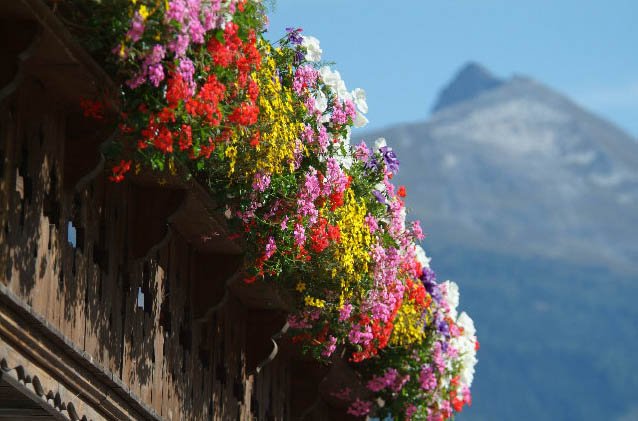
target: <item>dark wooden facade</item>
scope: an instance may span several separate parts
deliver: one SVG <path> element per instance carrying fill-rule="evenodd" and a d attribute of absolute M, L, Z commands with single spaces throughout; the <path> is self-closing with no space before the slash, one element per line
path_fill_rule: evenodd
<path fill-rule="evenodd" d="M 332 409 L 326 387 L 338 387 L 343 381 L 322 366 L 304 359 L 277 342 L 285 330 L 285 305 L 268 285 L 245 285 L 239 275 L 242 262 L 241 247 L 231 241 L 211 199 L 200 186 L 177 177 L 139 175 L 117 185 L 107 180 L 100 147 L 113 133 L 83 116 L 78 102 L 110 87 L 109 79 L 74 42 L 52 12 L 39 0 L 17 0 L 0 3 L 0 420 L 60 419 L 111 420 L 236 420 L 343 419 L 343 409 Z"/>

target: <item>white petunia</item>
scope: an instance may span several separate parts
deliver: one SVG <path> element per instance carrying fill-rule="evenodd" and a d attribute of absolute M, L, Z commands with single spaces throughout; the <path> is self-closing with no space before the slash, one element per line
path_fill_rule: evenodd
<path fill-rule="evenodd" d="M 325 94 L 321 91 L 317 91 L 317 92 L 314 97 L 315 105 L 315 109 L 320 112 L 322 113 L 326 111 L 328 104 L 328 100 Z"/>
<path fill-rule="evenodd" d="M 374 148 L 374 150 L 377 151 L 381 148 L 387 146 L 386 139 L 382 137 L 375 139 Z"/>
<path fill-rule="evenodd" d="M 456 319 L 457 315 L 457 309 L 459 302 L 459 286 L 454 282 L 448 280 L 442 283 L 445 292 L 444 296 L 449 308 L 449 314 L 452 319 Z"/>
<path fill-rule="evenodd" d="M 341 99 L 349 99 L 351 95 L 346 88 L 345 82 L 343 81 L 339 72 L 335 70 L 334 71 L 327 66 L 324 66 L 319 69 L 319 73 L 321 78 L 326 85 Z"/>
<path fill-rule="evenodd" d="M 462 385 L 470 387 L 473 381 L 475 370 L 475 366 L 477 362 L 476 353 L 476 330 L 472 319 L 463 311 L 456 321 L 457 326 L 462 329 L 463 333 L 462 335 L 451 340 L 450 345 L 457 349 L 459 353 L 458 361 L 461 363 L 460 379 Z"/>
<path fill-rule="evenodd" d="M 353 126 L 356 128 L 360 128 L 363 127 L 369 123 L 368 119 L 361 113 L 357 111 L 356 115 L 353 122 Z"/>
<path fill-rule="evenodd" d="M 471 318 L 467 313 L 463 312 L 458 316 L 457 325 L 462 328 L 463 328 L 464 336 L 470 337 L 474 337 L 476 335 L 476 331 L 473 320 Z"/>
<path fill-rule="evenodd" d="M 352 167 L 353 163 L 354 162 L 352 157 L 347 148 L 345 155 L 340 152 L 338 152 L 333 156 L 335 160 L 339 163 L 342 168 L 349 169 Z"/>
<path fill-rule="evenodd" d="M 303 40 L 301 45 L 306 48 L 306 52 L 305 59 L 310 62 L 318 62 L 321 60 L 322 50 L 320 47 L 320 43 L 318 39 L 312 36 L 305 36 L 301 35 Z"/>
<path fill-rule="evenodd" d="M 425 251 L 421 246 L 417 244 L 415 247 L 415 253 L 416 259 L 422 267 L 426 268 L 430 268 L 430 263 L 431 259 L 427 256 Z"/>
<path fill-rule="evenodd" d="M 366 91 L 360 88 L 355 88 L 357 89 L 353 90 L 351 94 L 354 102 L 356 106 L 361 113 L 366 114 L 368 111 L 368 107 L 366 99 Z"/>

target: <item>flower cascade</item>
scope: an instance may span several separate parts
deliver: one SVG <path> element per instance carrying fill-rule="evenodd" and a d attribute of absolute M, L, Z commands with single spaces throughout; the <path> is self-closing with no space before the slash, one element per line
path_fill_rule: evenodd
<path fill-rule="evenodd" d="M 113 149 L 112 181 L 119 182 L 142 167 L 171 172 L 180 164 L 217 196 L 235 236 L 246 240 L 245 283 L 268 282 L 283 290 L 292 302 L 289 318 L 293 341 L 319 361 L 328 362 L 333 358 L 346 358 L 365 386 L 366 393 L 355 395 L 349 390 L 338 391 L 337 396 L 348 403 L 348 412 L 355 416 L 391 416 L 398 419 L 446 420 L 471 402 L 470 387 L 473 379 L 478 343 L 472 320 L 464 313 L 458 314 L 458 285 L 449 281 L 439 283 L 419 242 L 425 237 L 418 221 L 406 222 L 406 189 L 391 182 L 401 167 L 398 157 L 384 139 L 351 145 L 351 129 L 365 126 L 368 108 L 364 89 L 348 90 L 338 71 L 322 63 L 322 51 L 318 40 L 290 27 L 283 38 L 273 44 L 264 38 L 265 10 L 256 0 L 111 0 L 100 4 L 120 4 L 124 7 L 102 9 L 110 24 L 105 32 L 111 43 L 104 65 L 112 69 L 121 85 L 120 137 Z M 85 114 L 93 117 L 101 108 L 93 101 L 84 101 Z"/>

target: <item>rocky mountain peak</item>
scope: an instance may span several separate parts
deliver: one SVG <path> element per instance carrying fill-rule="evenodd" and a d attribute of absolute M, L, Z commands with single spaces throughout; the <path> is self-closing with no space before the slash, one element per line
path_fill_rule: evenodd
<path fill-rule="evenodd" d="M 442 89 L 432 110 L 433 113 L 449 106 L 475 97 L 484 92 L 495 88 L 503 84 L 505 81 L 496 77 L 488 70 L 480 64 L 475 62 L 468 62 L 460 69 L 450 82 Z"/>

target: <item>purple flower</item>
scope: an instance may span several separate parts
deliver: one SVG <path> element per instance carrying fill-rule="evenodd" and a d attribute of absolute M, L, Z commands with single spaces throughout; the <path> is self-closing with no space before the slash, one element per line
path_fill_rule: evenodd
<path fill-rule="evenodd" d="M 279 70 L 280 69 L 275 69 L 275 74 L 274 74 L 272 79 L 273 83 L 275 83 L 279 82 L 279 84 L 282 84 L 283 82 L 283 78 L 280 73 Z"/>
<path fill-rule="evenodd" d="M 450 333 L 448 324 L 444 319 L 437 317 L 437 320 L 435 321 L 438 332 L 444 336 L 449 337 Z"/>
<path fill-rule="evenodd" d="M 387 170 L 392 173 L 397 173 L 399 169 L 399 161 L 395 153 L 389 146 L 384 146 L 379 149 L 381 153 L 385 163 Z"/>
<path fill-rule="evenodd" d="M 376 171 L 378 168 L 378 163 L 372 155 L 369 160 L 365 163 L 365 169 L 371 171 Z"/>
<path fill-rule="evenodd" d="M 428 293 L 432 293 L 433 288 L 437 285 L 436 280 L 436 275 L 434 271 L 429 268 L 425 267 L 424 267 L 422 271 L 421 279 Z"/>
<path fill-rule="evenodd" d="M 303 41 L 303 39 L 301 35 L 300 35 L 302 31 L 302 28 L 296 28 L 288 27 L 287 29 L 286 27 L 287 37 L 287 41 L 294 45 L 301 45 Z M 303 55 L 302 53 L 302 57 L 303 59 Z"/>
<path fill-rule="evenodd" d="M 383 204 L 386 204 L 386 200 L 382 193 L 381 192 L 377 190 L 373 190 L 372 193 L 379 202 Z"/>

